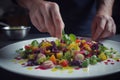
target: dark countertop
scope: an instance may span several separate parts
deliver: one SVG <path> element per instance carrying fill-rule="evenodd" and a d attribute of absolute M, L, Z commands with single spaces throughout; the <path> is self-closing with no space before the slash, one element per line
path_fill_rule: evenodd
<path fill-rule="evenodd" d="M 10 72 L 1 68 L 0 69 L 0 78 L 3 80 L 9 80 L 7 79 L 12 80 L 42 80 L 44 79 L 39 79 L 31 77 L 21 75 Z M 43 37 L 47 37 L 50 35 L 42 34 L 30 34 L 26 37 L 24 38 L 26 39 L 20 40 L 11 40 L 7 39 L 4 35 L 0 35 L 0 48 L 4 47 L 5 46 L 16 42 L 30 39 Z M 120 80 L 120 72 L 116 73 L 113 74 L 100 77 L 93 78 L 87 79 L 82 79 L 85 80 Z M 116 35 L 114 36 L 108 39 L 111 39 L 109 40 L 119 41 L 120 43 L 120 35 Z"/>

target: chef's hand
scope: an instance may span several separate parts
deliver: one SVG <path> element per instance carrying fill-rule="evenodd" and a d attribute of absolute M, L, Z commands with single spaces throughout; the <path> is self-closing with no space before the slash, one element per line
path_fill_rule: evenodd
<path fill-rule="evenodd" d="M 96 15 L 93 21 L 92 28 L 92 39 L 97 41 L 103 39 L 103 38 L 107 38 L 115 34 L 116 32 L 116 26 L 114 21 L 112 17 L 111 18 L 112 12 L 112 8 L 115 0 L 98 0 L 95 2 L 99 3 L 97 4 L 97 8 Z"/>
<path fill-rule="evenodd" d="M 41 0 L 19 0 L 19 2 L 21 5 L 29 10 L 29 15 L 32 23 L 38 30 L 42 32 L 46 32 L 50 33 L 51 36 L 61 38 L 62 34 L 62 30 L 64 29 L 64 24 L 60 13 L 58 4 L 54 3 L 56 2 L 52 2 Z"/>
<path fill-rule="evenodd" d="M 107 15 L 96 15 L 93 21 L 92 30 L 92 39 L 97 41 L 101 39 L 110 37 L 116 33 L 116 26 L 112 17 Z"/>

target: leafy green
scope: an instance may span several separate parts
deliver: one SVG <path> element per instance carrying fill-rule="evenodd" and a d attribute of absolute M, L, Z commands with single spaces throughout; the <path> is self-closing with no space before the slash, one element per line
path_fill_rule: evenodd
<path fill-rule="evenodd" d="M 33 40 L 31 43 L 32 46 L 38 47 L 39 45 L 38 41 L 37 40 Z"/>
<path fill-rule="evenodd" d="M 64 41 L 68 44 L 69 44 L 74 41 L 76 40 L 76 36 L 73 34 L 68 34 L 70 35 L 66 34 L 65 33 L 63 30 L 62 37 L 63 42 Z"/>
<path fill-rule="evenodd" d="M 111 53 L 116 54 L 118 52 L 112 48 L 110 48 L 111 52 Z"/>
<path fill-rule="evenodd" d="M 88 67 L 89 63 L 89 59 L 85 59 L 82 63 L 82 67 Z"/>
<path fill-rule="evenodd" d="M 25 50 L 25 53 L 31 53 L 32 51 L 32 49 L 27 49 L 29 50 Z"/>
<path fill-rule="evenodd" d="M 76 40 L 76 36 L 74 34 L 70 34 L 69 37 L 72 42 Z"/>
<path fill-rule="evenodd" d="M 24 59 L 28 58 L 27 57 L 27 53 L 26 55 L 25 51 L 24 51 L 20 53 L 20 56 Z"/>
<path fill-rule="evenodd" d="M 104 46 L 103 45 L 99 45 L 99 51 L 101 52 L 103 52 L 108 49 Z"/>
<path fill-rule="evenodd" d="M 69 40 L 69 36 L 67 34 L 63 34 L 62 36 L 62 40 L 66 41 Z"/>
<path fill-rule="evenodd" d="M 90 64 L 95 65 L 93 64 L 97 64 L 97 60 L 95 59 L 90 59 Z"/>
<path fill-rule="evenodd" d="M 90 64 L 93 64 L 91 65 L 97 64 L 98 60 L 98 59 L 96 55 L 93 55 L 90 59 Z"/>
<path fill-rule="evenodd" d="M 16 50 L 16 53 L 22 53 L 24 51 L 23 48 L 19 48 L 21 49 Z"/>
<path fill-rule="evenodd" d="M 71 51 L 67 51 L 64 55 L 64 59 L 66 59 L 70 61 L 72 56 L 72 55 Z"/>

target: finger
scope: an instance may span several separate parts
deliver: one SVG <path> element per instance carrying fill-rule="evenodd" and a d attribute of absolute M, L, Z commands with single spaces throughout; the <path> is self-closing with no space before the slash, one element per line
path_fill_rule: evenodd
<path fill-rule="evenodd" d="M 46 30 L 44 19 L 40 11 L 37 11 L 37 14 L 35 16 L 39 26 L 39 30 L 42 32 L 47 32 L 47 28 Z"/>
<path fill-rule="evenodd" d="M 93 40 L 98 40 L 100 35 L 101 35 L 105 28 L 106 23 L 106 19 L 102 19 L 101 21 L 100 19 L 100 23 L 98 20 L 97 24 L 97 28 L 93 37 Z"/>
<path fill-rule="evenodd" d="M 29 13 L 31 21 L 34 26 L 39 30 L 37 27 L 39 27 L 38 23 L 34 15 L 30 14 Z"/>
<path fill-rule="evenodd" d="M 115 36 L 116 32 L 116 24 L 114 22 L 113 27 L 113 33 Z"/>
<path fill-rule="evenodd" d="M 112 25 L 113 29 L 112 30 L 114 36 L 116 33 L 116 25 L 113 19 L 110 20 L 114 23 Z"/>
<path fill-rule="evenodd" d="M 29 13 L 32 24 L 41 32 L 47 32 L 40 27 L 42 26 L 38 24 L 40 23 L 37 18 L 38 17 L 37 14 L 37 10 L 36 12 L 32 13 L 34 12 L 30 13 L 32 12 Z M 40 19 L 41 19 L 41 18 L 40 17 Z"/>
<path fill-rule="evenodd" d="M 113 31 L 112 33 L 113 29 L 112 31 L 113 28 L 112 23 L 109 19 L 106 24 L 106 26 L 104 30 L 100 36 L 100 39 L 107 38 L 111 36 L 112 34 L 113 36 Z"/>
<path fill-rule="evenodd" d="M 45 26 L 47 30 L 50 34 L 51 36 L 55 36 L 55 32 L 54 34 L 55 31 L 53 22 L 50 16 L 49 9 L 49 8 L 48 4 L 43 4 L 45 5 L 41 6 L 41 12 L 44 19 L 45 25 Z"/>
<path fill-rule="evenodd" d="M 57 4 L 52 4 L 51 8 L 49 9 L 51 9 L 51 13 L 52 17 L 55 27 L 55 31 L 56 37 L 61 38 L 62 36 L 62 31 L 64 28 L 64 24 L 60 13 L 59 8 Z"/>
<path fill-rule="evenodd" d="M 91 29 L 92 33 L 91 31 L 92 35 L 92 40 L 95 33 L 95 31 L 97 27 L 96 19 L 94 19 L 92 23 L 92 28 Z"/>

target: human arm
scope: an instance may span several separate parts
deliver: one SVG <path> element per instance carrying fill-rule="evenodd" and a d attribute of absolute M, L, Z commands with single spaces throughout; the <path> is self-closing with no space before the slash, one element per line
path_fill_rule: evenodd
<path fill-rule="evenodd" d="M 112 9 L 114 2 L 114 0 L 96 0 L 98 4 L 97 5 L 97 11 L 94 19 L 92 25 L 92 39 L 95 40 L 99 40 L 105 38 L 107 38 L 115 34 L 116 32 L 116 26 L 114 21 L 112 17 Z"/>
<path fill-rule="evenodd" d="M 64 25 L 59 9 L 59 7 L 56 3 L 42 0 L 16 0 L 18 3 L 19 4 L 23 7 L 27 9 L 29 11 L 29 15 L 32 23 L 38 30 L 42 32 L 47 32 L 51 34 L 49 35 L 56 37 L 61 38 L 62 34 L 62 30 L 64 29 Z"/>

